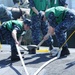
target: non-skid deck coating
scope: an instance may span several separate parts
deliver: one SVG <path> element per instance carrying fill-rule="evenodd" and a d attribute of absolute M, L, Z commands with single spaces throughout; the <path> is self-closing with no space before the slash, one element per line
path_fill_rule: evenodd
<path fill-rule="evenodd" d="M 56 60 L 48 64 L 38 75 L 75 75 L 75 49 L 73 48 L 72 50 L 70 47 L 70 52 L 71 54 L 69 56 L 62 58 Z M 11 62 L 10 58 L 11 54 L 10 47 L 9 45 L 9 49 L 6 45 L 5 48 L 7 50 L 4 50 L 0 51 L 0 75 L 26 75 L 26 74 L 21 63 L 21 61 L 13 62 Z M 25 50 L 25 53 L 24 58 L 25 56 L 24 60 L 26 67 L 29 73 L 29 75 L 33 75 L 36 70 L 39 69 L 40 65 L 41 66 L 47 61 L 51 59 L 49 56 L 49 52 L 45 53 L 47 52 L 38 52 L 35 54 L 28 54 Z"/>
<path fill-rule="evenodd" d="M 42 52 L 43 53 L 47 52 L 45 53 L 49 52 L 49 47 L 45 47 L 43 46 L 38 49 L 40 50 L 36 50 L 36 52 L 40 52 L 41 53 Z M 2 44 L 4 45 L 0 45 L 0 49 L 1 51 L 5 49 L 8 50 L 10 50 L 10 45 L 8 45 Z M 27 50 L 28 50 L 26 46 L 23 45 L 22 47 L 23 47 Z M 21 49 L 22 49 L 22 48 L 21 47 Z"/>

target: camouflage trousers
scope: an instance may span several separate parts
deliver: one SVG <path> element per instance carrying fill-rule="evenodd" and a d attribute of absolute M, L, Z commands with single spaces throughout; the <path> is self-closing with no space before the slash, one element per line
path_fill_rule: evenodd
<path fill-rule="evenodd" d="M 48 29 L 47 26 L 48 28 L 47 22 L 42 21 L 37 17 L 39 16 L 34 15 L 36 16 L 32 16 L 31 18 L 32 22 L 32 30 L 31 28 L 32 32 L 32 35 L 33 43 L 37 45 L 41 40 L 41 35 L 42 37 L 45 36 L 47 33 Z M 48 37 L 50 38 L 46 41 L 45 45 L 46 44 L 48 47 L 51 43 L 52 45 L 53 40 L 52 37 Z"/>
<path fill-rule="evenodd" d="M 2 42 L 4 40 L 6 44 L 10 44 L 11 46 L 11 51 L 14 57 L 15 54 L 16 55 L 17 50 L 16 47 L 15 42 L 12 36 L 12 33 L 8 30 L 2 26 L 0 28 L 0 41 Z"/>
<path fill-rule="evenodd" d="M 73 13 L 67 12 L 63 21 L 55 27 L 55 30 L 56 36 L 58 43 L 59 47 L 61 47 L 66 40 L 65 36 L 65 32 L 66 32 L 72 28 L 74 28 L 75 26 L 75 15 Z M 63 46 L 68 46 L 67 43 Z"/>

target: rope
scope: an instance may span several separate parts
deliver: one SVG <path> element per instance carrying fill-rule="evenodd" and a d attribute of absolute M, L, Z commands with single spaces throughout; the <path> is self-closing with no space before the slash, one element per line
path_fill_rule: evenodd
<path fill-rule="evenodd" d="M 74 30 L 67 39 L 64 43 L 60 48 L 60 49 L 65 45 L 75 32 L 75 30 Z"/>
<path fill-rule="evenodd" d="M 54 61 L 59 58 L 60 58 L 60 55 L 62 50 L 60 49 L 64 46 L 65 42 L 66 44 L 67 42 L 72 36 L 75 32 L 75 29 L 72 33 L 67 39 L 64 43 L 60 48 L 59 50 L 60 50 L 57 56 L 51 59 L 42 65 L 34 74 L 34 75 L 38 75 L 38 73 L 50 63 Z"/>

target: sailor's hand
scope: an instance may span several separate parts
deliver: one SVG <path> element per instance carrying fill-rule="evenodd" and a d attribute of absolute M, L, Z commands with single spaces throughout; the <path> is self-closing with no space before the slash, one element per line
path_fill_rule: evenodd
<path fill-rule="evenodd" d="M 46 34 L 43 39 L 46 40 L 48 39 L 50 35 L 48 34 Z"/>
<path fill-rule="evenodd" d="M 20 42 L 16 41 L 16 44 L 20 45 Z"/>

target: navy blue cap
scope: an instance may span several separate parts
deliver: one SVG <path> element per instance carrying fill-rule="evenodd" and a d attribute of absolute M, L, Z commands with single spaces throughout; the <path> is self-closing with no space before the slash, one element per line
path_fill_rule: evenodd
<path fill-rule="evenodd" d="M 29 25 L 27 26 L 31 26 L 32 23 L 30 19 L 25 19 L 23 22 L 23 23 Z"/>

